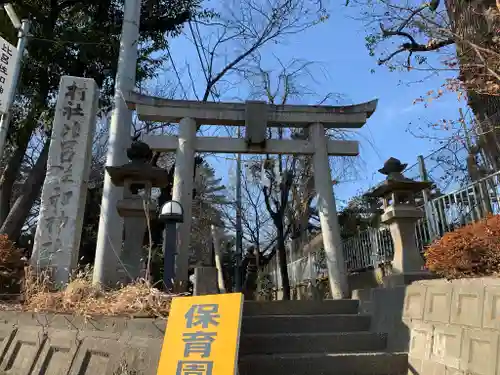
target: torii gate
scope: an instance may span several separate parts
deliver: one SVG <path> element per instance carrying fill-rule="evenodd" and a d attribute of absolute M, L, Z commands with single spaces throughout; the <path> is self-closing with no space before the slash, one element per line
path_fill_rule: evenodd
<path fill-rule="evenodd" d="M 179 136 L 155 135 L 145 135 L 142 140 L 148 144 L 152 150 L 167 152 L 176 151 L 176 163 L 174 175 L 173 198 L 182 204 L 185 214 L 179 232 L 178 255 L 176 259 L 176 283 L 181 289 L 188 284 L 188 255 L 192 216 L 192 200 L 194 157 L 195 152 L 241 153 L 256 154 L 313 154 L 313 159 L 315 189 L 318 197 L 318 205 L 323 241 L 327 262 L 330 285 L 333 298 L 347 297 L 348 288 L 330 169 L 328 161 L 328 155 L 347 156 L 356 156 L 360 153 L 358 141 L 347 141 L 329 140 L 325 135 L 325 128 L 361 128 L 376 109 L 377 100 L 355 105 L 343 106 L 272 105 L 258 101 L 248 101 L 244 103 L 204 102 L 181 100 L 173 100 L 142 95 L 137 93 L 130 93 L 127 99 L 129 109 L 135 110 L 140 120 L 179 123 Z M 196 133 L 199 126 L 204 124 L 242 126 L 246 126 L 245 139 L 217 137 L 197 137 Z M 304 128 L 309 127 L 309 140 L 266 140 L 266 130 L 268 126 Z"/>

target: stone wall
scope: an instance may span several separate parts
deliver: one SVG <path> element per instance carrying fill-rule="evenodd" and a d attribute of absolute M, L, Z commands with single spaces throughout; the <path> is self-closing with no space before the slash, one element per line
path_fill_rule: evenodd
<path fill-rule="evenodd" d="M 372 331 L 388 333 L 388 351 L 409 351 L 410 374 L 429 375 L 475 374 L 480 375 L 500 375 L 500 279 L 484 278 L 458 280 L 450 282 L 443 280 L 429 280 L 415 282 L 409 286 L 367 289 L 355 291 L 353 296 L 361 301 L 361 312 L 372 314 Z M 87 319 L 61 314 L 36 314 L 16 312 L 0 312 L 0 375 L 156 375 L 166 323 L 165 319 L 105 317 Z"/>
<path fill-rule="evenodd" d="M 0 312 L 0 374 L 35 375 L 156 375 L 166 322 L 160 319 L 138 318 L 105 317 L 90 319 L 58 314 L 37 314 L 14 312 Z"/>
<path fill-rule="evenodd" d="M 500 279 L 486 278 L 448 281 L 440 279 L 415 282 L 409 286 L 386 289 L 377 289 L 357 291 L 354 296 L 359 299 L 364 312 L 373 314 L 373 323 L 372 330 L 389 333 L 389 346 L 390 350 L 409 351 L 410 373 L 423 375 L 458 374 L 499 375 L 500 371 L 499 355 L 500 351 Z"/>

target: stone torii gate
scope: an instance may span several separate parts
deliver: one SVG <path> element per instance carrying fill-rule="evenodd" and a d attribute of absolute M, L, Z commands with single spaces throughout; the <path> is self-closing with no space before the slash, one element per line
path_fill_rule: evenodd
<path fill-rule="evenodd" d="M 176 163 L 174 175 L 173 198 L 181 203 L 185 211 L 184 222 L 179 229 L 178 254 L 176 260 L 176 281 L 180 291 L 187 286 L 188 276 L 188 253 L 190 238 L 192 215 L 192 200 L 194 157 L 195 152 L 239 153 L 256 154 L 306 154 L 313 155 L 315 189 L 318 197 L 318 206 L 324 247 L 327 261 L 329 279 L 333 298 L 347 297 L 348 288 L 330 169 L 328 161 L 328 155 L 347 156 L 356 156 L 360 153 L 358 141 L 329 140 L 325 135 L 325 128 L 361 128 L 376 109 L 377 100 L 356 105 L 344 106 L 271 105 L 264 102 L 250 101 L 243 103 L 224 103 L 172 100 L 131 93 L 127 99 L 129 109 L 135 110 L 139 119 L 147 121 L 180 123 L 178 136 L 156 135 L 145 135 L 142 140 L 148 144 L 152 150 L 167 152 L 176 151 Z M 219 125 L 246 126 L 245 139 L 216 137 L 197 137 L 196 133 L 199 125 Z M 266 130 L 268 126 L 281 127 L 309 128 L 309 140 L 266 140 Z"/>

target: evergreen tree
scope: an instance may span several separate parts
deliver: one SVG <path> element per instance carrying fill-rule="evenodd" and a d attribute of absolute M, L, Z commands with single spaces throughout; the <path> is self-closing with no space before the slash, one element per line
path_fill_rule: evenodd
<path fill-rule="evenodd" d="M 0 232 L 15 240 L 19 237 L 23 225 L 40 191 L 44 180 L 49 143 L 42 140 L 49 135 L 53 107 L 61 74 L 93 78 L 101 89 L 101 106 L 109 106 L 112 97 L 117 65 L 123 14 L 124 1 L 114 0 L 87 1 L 83 0 L 12 0 L 12 4 L 20 17 L 30 19 L 32 23 L 26 56 L 23 65 L 8 140 L 10 146 L 2 163 L 4 167 L 0 180 Z M 137 82 L 151 78 L 163 61 L 163 54 L 154 52 L 163 50 L 168 46 L 167 37 L 179 34 L 183 24 L 197 14 L 201 17 L 210 13 L 199 12 L 201 0 L 144 0 L 142 7 L 137 74 Z M 16 32 L 5 14 L 0 11 L 0 34 L 15 45 Z M 38 159 L 26 173 L 20 174 L 28 150 L 37 144 L 41 144 L 37 153 Z M 21 186 L 14 200 L 13 191 L 15 182 Z M 36 134 L 36 129 L 41 129 L 42 136 Z"/>

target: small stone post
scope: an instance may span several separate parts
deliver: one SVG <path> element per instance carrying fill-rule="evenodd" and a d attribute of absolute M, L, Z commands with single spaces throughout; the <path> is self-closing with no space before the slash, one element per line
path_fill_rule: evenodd
<path fill-rule="evenodd" d="M 416 207 L 414 194 L 431 187 L 431 182 L 419 182 L 404 177 L 402 173 L 408 164 L 402 164 L 398 159 L 390 158 L 385 163 L 383 168 L 378 171 L 387 176 L 386 180 L 369 195 L 382 198 L 384 211 L 381 218 L 381 222 L 389 226 L 394 246 L 394 256 L 391 275 L 384 277 L 384 286 L 390 286 L 408 284 L 415 280 L 431 278 L 431 274 L 423 270 L 424 261 L 417 247 L 416 238 L 416 224 L 418 220 L 424 217 L 424 212 Z"/>
<path fill-rule="evenodd" d="M 216 255 L 215 257 L 218 236 L 214 235 L 215 227 L 212 225 L 210 236 L 206 243 L 205 248 L 198 256 L 194 269 L 195 279 L 196 281 L 193 287 L 194 295 L 199 295 L 216 294 L 221 291 L 218 276 L 218 269 L 216 266 Z"/>
<path fill-rule="evenodd" d="M 37 272 L 50 269 L 53 281 L 58 287 L 68 282 L 70 274 L 77 265 L 87 190 L 87 181 L 90 170 L 90 166 L 93 138 L 95 129 L 98 94 L 98 87 L 93 79 L 64 76 L 60 80 L 58 100 L 56 104 L 48 159 L 46 176 L 41 195 L 41 202 L 39 219 L 35 235 L 33 252 L 30 262 Z"/>
<path fill-rule="evenodd" d="M 211 225 L 211 230 L 214 246 L 214 250 L 215 264 L 217 271 L 218 288 L 221 293 L 226 293 L 226 290 L 224 282 L 224 277 L 222 264 L 221 253 L 221 240 L 219 230 L 215 225 Z"/>

